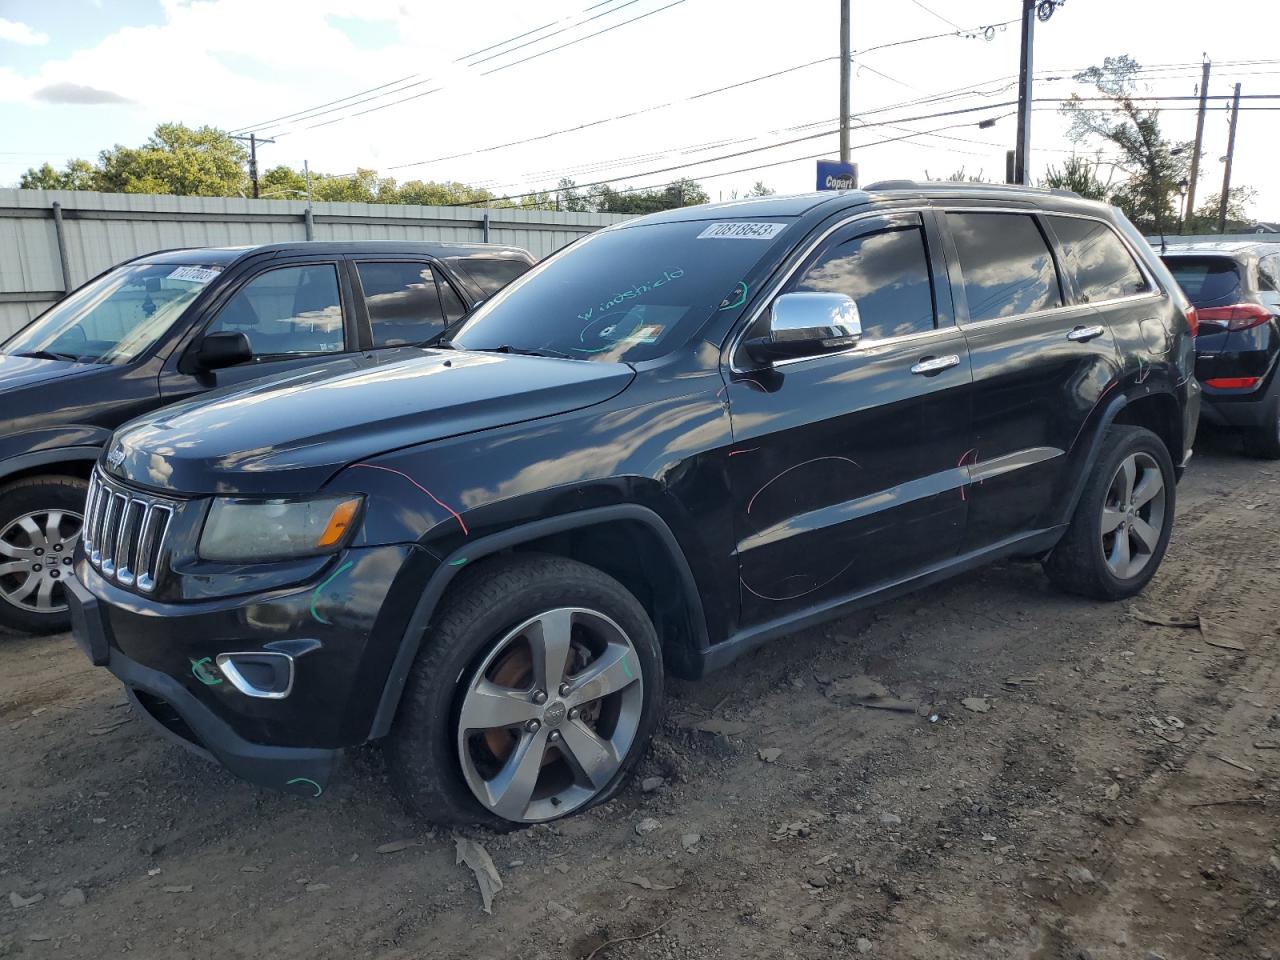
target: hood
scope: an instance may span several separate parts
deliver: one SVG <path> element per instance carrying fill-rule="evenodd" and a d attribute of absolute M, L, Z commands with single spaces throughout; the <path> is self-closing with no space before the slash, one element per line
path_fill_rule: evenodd
<path fill-rule="evenodd" d="M 46 383 L 69 376 L 81 375 L 103 369 L 102 365 L 73 361 L 27 357 L 5 354 L 0 354 L 0 392 L 34 384 Z"/>
<path fill-rule="evenodd" d="M 320 488 L 333 473 L 350 463 L 398 448 L 566 412 L 605 401 L 622 391 L 635 375 L 628 365 L 490 353 L 440 350 L 422 351 L 357 371 L 307 370 L 291 377 L 262 381 L 235 391 L 162 410 L 127 424 L 117 432 L 104 463 L 113 474 L 144 486 L 188 494 L 229 493 L 256 496 L 309 493 Z"/>

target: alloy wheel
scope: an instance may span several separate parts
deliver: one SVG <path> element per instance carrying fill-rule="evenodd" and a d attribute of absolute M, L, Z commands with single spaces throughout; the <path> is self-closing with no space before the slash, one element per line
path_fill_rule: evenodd
<path fill-rule="evenodd" d="M 630 639 L 618 623 L 598 612 L 581 608 L 557 608 L 538 614 L 511 630 L 496 643 L 468 681 L 462 696 L 457 718 L 457 746 L 464 777 L 476 799 L 491 812 L 511 822 L 538 822 L 560 817 L 587 804 L 613 780 L 634 743 L 643 714 L 644 692 L 640 660 Z"/>
<path fill-rule="evenodd" d="M 81 533 L 82 515 L 73 511 L 61 510 L 32 511 L 15 519 L 0 532 L 0 598 L 12 605 L 26 611 L 42 614 L 57 614 L 67 611 L 64 582 L 72 574 L 72 557 L 76 540 Z"/>
<path fill-rule="evenodd" d="M 1139 575 L 1150 562 L 1158 547 L 1164 524 L 1167 499 L 1164 477 L 1156 460 L 1150 454 L 1140 451 L 1129 455 L 1120 464 L 1108 488 L 1102 509 L 1100 526 L 1104 559 L 1110 572 L 1118 579 L 1127 580 Z"/>

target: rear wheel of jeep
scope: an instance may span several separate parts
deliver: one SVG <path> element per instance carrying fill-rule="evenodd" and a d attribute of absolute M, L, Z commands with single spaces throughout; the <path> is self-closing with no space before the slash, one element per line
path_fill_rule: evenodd
<path fill-rule="evenodd" d="M 0 624 L 18 631 L 41 634 L 65 631 L 70 625 L 65 589 L 65 581 L 74 575 L 71 560 L 81 528 L 88 484 L 73 477 L 46 476 L 24 479 L 0 488 Z"/>
<path fill-rule="evenodd" d="M 656 724 L 662 697 L 662 662 L 658 637 L 643 607 L 620 583 L 594 568 L 563 558 L 527 554 L 493 561 L 463 573 L 432 627 L 410 675 L 393 731 L 386 746 L 393 783 L 412 812 L 437 823 L 508 826 L 549 821 L 584 809 L 616 794 L 638 762 Z"/>
<path fill-rule="evenodd" d="M 1147 428 L 1119 424 L 1109 430 L 1091 476 L 1086 485 L 1067 532 L 1044 563 L 1044 569 L 1054 584 L 1065 591 L 1103 600 L 1125 599 L 1141 591 L 1155 574 L 1167 548 L 1174 518 L 1176 479 L 1171 458 L 1162 440 Z"/>

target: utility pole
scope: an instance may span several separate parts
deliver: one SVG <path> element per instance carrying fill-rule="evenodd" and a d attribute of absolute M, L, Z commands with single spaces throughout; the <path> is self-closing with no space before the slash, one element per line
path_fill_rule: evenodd
<path fill-rule="evenodd" d="M 1229 194 L 1231 179 L 1241 93 L 1241 85 L 1238 81 L 1234 87 L 1234 94 L 1232 104 L 1228 148 L 1225 161 L 1224 177 L 1219 212 L 1218 233 L 1224 234 L 1228 210 Z"/>
<path fill-rule="evenodd" d="M 256 157 L 256 148 L 258 144 L 274 144 L 274 139 L 258 139 L 255 133 L 251 133 L 247 136 L 234 136 L 230 139 L 248 142 L 250 149 L 250 156 L 249 169 L 252 185 L 252 195 L 255 199 L 259 198 L 259 184 L 258 169 Z"/>
<path fill-rule="evenodd" d="M 1207 104 L 1207 94 L 1212 63 L 1206 59 L 1202 66 L 1202 80 L 1199 93 L 1200 97 L 1199 104 L 1194 150 L 1191 160 L 1184 214 L 1184 227 L 1187 232 L 1191 232 L 1191 222 L 1194 215 L 1196 190 L 1199 171 L 1199 162 L 1203 147 L 1203 135 Z"/>
<path fill-rule="evenodd" d="M 840 147 L 840 162 L 847 164 L 851 161 L 850 144 L 850 89 L 851 67 L 850 30 L 850 0 L 840 0 L 841 5 L 840 18 Z"/>
<path fill-rule="evenodd" d="M 1019 99 L 1014 169 L 1014 182 L 1023 185 L 1029 185 L 1029 161 L 1031 128 L 1034 27 L 1037 16 L 1037 0 L 1023 0 L 1019 84 Z"/>

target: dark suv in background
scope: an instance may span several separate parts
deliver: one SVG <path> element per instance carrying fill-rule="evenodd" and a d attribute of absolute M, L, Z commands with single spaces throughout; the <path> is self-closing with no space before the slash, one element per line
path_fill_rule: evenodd
<path fill-rule="evenodd" d="M 130 260 L 89 281 L 0 345 L 0 403 L 5 411 L 0 433 L 0 625 L 33 632 L 61 631 L 69 626 L 63 586 L 77 538 L 90 470 L 114 428 L 129 419 L 164 404 L 270 375 L 284 375 L 320 363 L 349 371 L 399 356 L 403 347 L 430 339 L 532 264 L 528 252 L 502 246 L 405 242 L 313 242 L 163 251 Z"/>
<path fill-rule="evenodd" d="M 1201 416 L 1206 423 L 1240 432 L 1247 453 L 1266 459 L 1280 459 L 1280 378 L 1276 373 L 1280 344 L 1280 243 L 1198 241 L 1168 246 L 1161 257 L 1197 310 L 1198 326 L 1196 376 L 1204 388 Z"/>
<path fill-rule="evenodd" d="M 615 794 L 638 761 L 660 713 L 665 670 L 693 679 L 792 631 L 1005 556 L 1036 558 L 1059 587 L 1100 600 L 1131 597 L 1155 575 L 1171 535 L 1177 479 L 1193 443 L 1199 407 L 1188 302 L 1132 226 L 1116 210 L 1063 193 L 969 185 L 891 183 L 858 190 L 670 210 L 605 229 L 548 258 L 483 305 L 435 349 L 362 370 L 316 371 L 160 411 L 120 429 L 95 470 L 72 604 L 76 636 L 94 662 L 107 667 L 162 730 L 255 782 L 315 797 L 322 792 L 344 747 L 384 739 L 394 782 L 412 810 L 443 822 L 529 823 L 564 816 Z"/>

